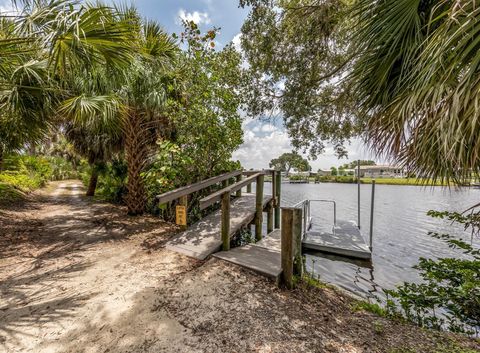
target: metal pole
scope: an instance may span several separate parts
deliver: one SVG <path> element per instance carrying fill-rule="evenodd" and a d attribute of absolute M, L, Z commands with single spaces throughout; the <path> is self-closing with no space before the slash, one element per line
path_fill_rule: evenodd
<path fill-rule="evenodd" d="M 373 226 L 374 212 L 375 192 L 375 180 L 372 180 L 371 202 L 370 221 L 370 244 L 369 249 L 370 247 L 370 251 L 372 251 L 373 245 Z"/>
<path fill-rule="evenodd" d="M 336 202 L 333 202 L 334 208 L 334 226 L 336 226 Z"/>
<path fill-rule="evenodd" d="M 357 187 L 358 193 L 357 191 L 358 196 L 357 203 L 358 217 L 357 215 L 358 221 L 357 225 L 360 230 L 360 160 L 358 160 L 357 163 Z"/>

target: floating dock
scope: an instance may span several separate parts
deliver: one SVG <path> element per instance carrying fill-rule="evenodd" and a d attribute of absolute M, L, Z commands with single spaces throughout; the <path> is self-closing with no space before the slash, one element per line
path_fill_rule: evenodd
<path fill-rule="evenodd" d="M 371 259 L 371 250 L 361 235 L 360 231 L 354 221 L 337 221 L 331 232 L 306 231 L 302 242 L 305 249 L 315 250 L 343 256 L 365 259 Z"/>

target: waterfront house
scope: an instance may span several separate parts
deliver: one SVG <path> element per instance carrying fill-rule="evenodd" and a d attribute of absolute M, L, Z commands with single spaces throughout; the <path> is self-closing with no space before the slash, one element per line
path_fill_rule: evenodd
<path fill-rule="evenodd" d="M 373 178 L 402 178 L 406 177 L 406 173 L 404 169 L 400 167 L 396 166 L 384 165 L 372 165 L 370 166 L 360 166 L 360 177 Z M 355 175 L 357 176 L 357 171 L 355 171 Z"/>

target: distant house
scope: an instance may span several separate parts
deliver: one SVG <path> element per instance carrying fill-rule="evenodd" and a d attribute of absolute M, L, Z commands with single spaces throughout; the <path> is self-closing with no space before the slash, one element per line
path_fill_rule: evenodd
<path fill-rule="evenodd" d="M 301 172 L 295 171 L 289 174 L 297 176 L 299 176 L 307 178 L 311 176 L 315 176 L 316 173 L 313 173 L 309 171 Z"/>
<path fill-rule="evenodd" d="M 374 165 L 370 166 L 360 166 L 360 177 L 373 178 L 402 178 L 406 177 L 406 173 L 403 168 L 397 166 L 381 165 Z M 355 171 L 355 176 L 357 176 L 357 171 Z"/>
<path fill-rule="evenodd" d="M 338 170 L 339 174 L 342 173 L 343 173 L 343 175 L 347 176 L 351 176 L 355 175 L 355 169 L 344 169 L 340 170 L 340 169 Z"/>
<path fill-rule="evenodd" d="M 331 171 L 329 170 L 325 170 L 319 169 L 317 173 L 318 176 L 327 176 L 331 175 Z"/>

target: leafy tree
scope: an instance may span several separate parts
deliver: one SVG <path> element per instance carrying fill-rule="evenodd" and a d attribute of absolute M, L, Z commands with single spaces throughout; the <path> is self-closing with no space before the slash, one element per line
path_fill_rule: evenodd
<path fill-rule="evenodd" d="M 449 0 L 388 1 L 360 0 L 355 4 L 353 35 L 359 55 L 349 79 L 352 83 L 362 114 L 367 120 L 366 139 L 376 152 L 388 154 L 416 174 L 433 178 L 461 181 L 480 171 L 479 115 L 480 49 L 477 32 L 480 28 L 480 14 L 478 1 L 470 0 L 457 1 Z"/>
<path fill-rule="evenodd" d="M 331 167 L 331 175 L 333 176 L 337 176 L 338 174 L 337 168 L 335 167 Z"/>
<path fill-rule="evenodd" d="M 285 172 L 288 177 L 291 169 L 293 168 L 300 172 L 312 170 L 307 160 L 294 151 L 290 153 L 284 153 L 279 157 L 270 161 L 270 166 L 278 170 Z"/>
<path fill-rule="evenodd" d="M 215 38 L 218 30 L 214 29 L 202 34 L 194 22 L 184 22 L 185 29 L 180 37 L 181 43 L 186 45 L 186 49 L 179 55 L 178 68 L 175 72 L 175 81 L 178 82 L 177 91 L 181 92 L 181 98 L 170 99 L 168 113 L 175 127 L 174 142 L 180 146 L 184 154 L 192 161 L 185 173 L 189 178 L 189 182 L 201 180 L 226 171 L 230 168 L 229 164 L 232 154 L 243 142 L 242 120 L 239 113 L 242 96 L 238 89 L 242 79 L 241 57 L 230 44 L 221 50 L 215 50 Z"/>
<path fill-rule="evenodd" d="M 186 184 L 199 181 L 224 172 L 240 168 L 240 164 L 231 161 L 232 154 L 243 141 L 242 119 L 239 114 L 241 95 L 237 88 L 242 78 L 241 57 L 231 45 L 216 51 L 214 42 L 217 32 L 216 28 L 202 34 L 194 22 L 184 22 L 185 29 L 179 37 L 181 43 L 186 48 L 178 55 L 177 64 L 172 72 L 174 84 L 169 86 L 166 114 L 172 123 L 173 131 L 169 138 L 158 141 L 159 147 L 153 163 L 144 173 L 149 199 L 153 200 L 155 195 Z M 202 193 L 193 195 L 188 204 L 195 208 L 195 201 Z"/>
<path fill-rule="evenodd" d="M 326 1 L 308 0 L 241 0 L 239 5 L 252 7 L 242 28 L 241 45 L 249 65 L 249 77 L 245 91 L 248 102 L 246 111 L 252 116 L 262 116 L 281 112 L 288 132 L 295 148 L 309 150 L 312 159 L 323 152 L 327 142 L 333 144 L 338 156 L 346 156 L 344 142 L 360 130 L 354 115 L 356 103 L 351 93 L 349 82 L 340 79 L 350 70 L 353 49 L 349 44 L 347 34 L 351 29 L 348 16 L 349 2 L 330 0 Z"/>

